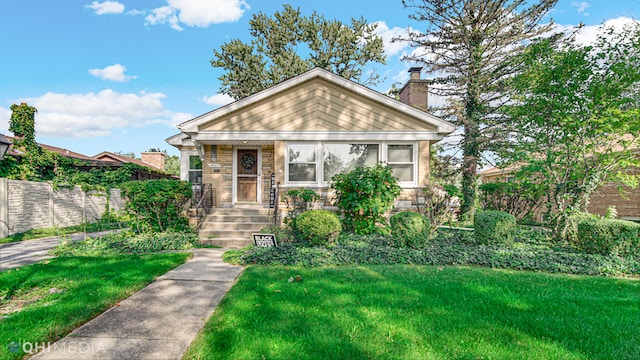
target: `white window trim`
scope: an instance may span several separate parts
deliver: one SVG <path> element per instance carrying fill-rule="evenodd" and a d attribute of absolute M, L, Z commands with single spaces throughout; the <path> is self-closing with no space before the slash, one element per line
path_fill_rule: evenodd
<path fill-rule="evenodd" d="M 189 179 L 190 163 L 190 156 L 199 156 L 200 154 L 195 150 L 181 150 L 180 165 L 180 179 L 183 180 L 188 181 Z"/>
<path fill-rule="evenodd" d="M 285 178 L 285 182 L 282 186 L 286 188 L 289 187 L 311 186 L 319 188 L 329 188 L 330 182 L 323 181 L 324 173 L 324 144 L 364 144 L 379 145 L 378 161 L 387 163 L 388 145 L 413 145 L 413 181 L 399 181 L 399 185 L 404 188 L 418 187 L 419 154 L 418 147 L 420 142 L 414 141 L 379 141 L 353 140 L 351 141 L 289 141 L 285 143 Z M 297 144 L 314 144 L 316 153 L 316 181 L 310 182 L 289 181 L 289 146 Z M 403 163 L 392 163 L 395 164 L 401 164 Z M 408 162 L 403 164 L 410 164 Z"/>

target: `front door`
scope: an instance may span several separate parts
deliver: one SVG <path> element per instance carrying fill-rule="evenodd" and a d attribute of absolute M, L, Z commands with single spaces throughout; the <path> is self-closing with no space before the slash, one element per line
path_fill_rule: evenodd
<path fill-rule="evenodd" d="M 237 149 L 237 156 L 236 171 L 237 177 L 236 176 L 237 202 L 258 202 L 258 181 L 259 177 L 258 150 L 254 149 Z"/>

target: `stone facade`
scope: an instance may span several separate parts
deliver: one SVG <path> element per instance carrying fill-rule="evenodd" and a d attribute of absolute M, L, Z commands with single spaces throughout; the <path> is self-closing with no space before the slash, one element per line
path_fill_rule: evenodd
<path fill-rule="evenodd" d="M 101 218 L 107 208 L 107 196 L 102 192 L 93 191 L 86 193 L 79 187 L 54 189 L 52 185 L 48 183 L 0 179 L 0 238 L 32 229 L 78 225 L 84 222 L 93 222 Z M 118 211 L 124 208 L 124 202 L 120 196 L 120 189 L 112 189 L 109 205 L 111 211 Z"/>

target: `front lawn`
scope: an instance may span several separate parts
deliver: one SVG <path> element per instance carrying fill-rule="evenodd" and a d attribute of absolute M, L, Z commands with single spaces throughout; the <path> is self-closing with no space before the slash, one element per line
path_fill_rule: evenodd
<path fill-rule="evenodd" d="M 97 257 L 64 257 L 47 260 L 42 263 L 6 271 L 0 273 L 0 359 L 18 359 L 23 357 L 22 346 L 26 341 L 32 344 L 52 343 L 142 288 L 161 275 L 186 261 L 192 255 L 188 253 L 164 253 L 145 255 L 124 255 Z"/>
<path fill-rule="evenodd" d="M 309 268 L 253 265 L 248 267 L 218 308 L 187 352 L 185 359 L 521 359 L 640 359 L 640 280 L 622 279 L 449 266 L 376 265 Z"/>

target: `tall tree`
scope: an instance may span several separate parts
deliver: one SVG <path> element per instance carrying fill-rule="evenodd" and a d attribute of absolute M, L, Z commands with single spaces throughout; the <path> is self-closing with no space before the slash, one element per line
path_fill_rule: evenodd
<path fill-rule="evenodd" d="M 538 0 L 534 1 L 520 0 L 403 0 L 403 5 L 415 11 L 409 16 L 413 20 L 426 23 L 425 31 L 411 31 L 404 37 L 397 39 L 407 41 L 414 47 L 421 50 L 404 57 L 404 60 L 423 64 L 434 77 L 431 91 L 447 99 L 449 103 L 446 110 L 456 124 L 463 128 L 464 134 L 461 144 L 463 154 L 462 177 L 463 201 L 460 208 L 463 215 L 473 214 L 476 195 L 477 169 L 481 154 L 487 149 L 493 140 L 502 136 L 498 129 L 505 118 L 497 114 L 506 101 L 503 84 L 506 79 L 513 75 L 517 68 L 508 60 L 522 51 L 525 42 L 548 31 L 552 24 L 540 25 L 541 19 L 556 4 L 558 0 Z"/>
<path fill-rule="evenodd" d="M 547 39 L 531 44 L 521 57 L 524 62 L 523 72 L 513 78 L 514 104 L 507 107 L 512 119 L 513 132 L 509 138 L 513 142 L 510 151 L 501 155 L 510 162 L 521 165 L 521 176 L 529 178 L 536 177 L 548 187 L 547 207 L 552 218 L 556 235 L 562 237 L 566 229 L 566 220 L 573 211 L 585 211 L 592 193 L 608 181 L 637 187 L 638 179 L 624 171 L 632 166 L 640 166 L 640 160 L 633 151 L 640 148 L 640 25 L 636 24 L 616 34 L 612 28 L 602 28 L 597 41 L 593 46 L 578 46 L 572 37 L 566 42 L 553 43 Z"/>
<path fill-rule="evenodd" d="M 12 112 L 9 123 L 9 131 L 11 131 L 17 139 L 14 141 L 14 145 L 31 147 L 36 145 L 35 138 L 35 114 L 37 113 L 37 109 L 23 102 L 19 105 L 13 104 L 10 108 Z"/>
<path fill-rule="evenodd" d="M 385 64 L 385 59 L 382 39 L 373 33 L 377 25 L 369 24 L 364 18 L 352 19 L 349 25 L 336 20 L 328 20 L 314 11 L 309 17 L 303 16 L 299 8 L 295 9 L 289 5 L 284 5 L 284 9 L 270 17 L 261 12 L 254 15 L 250 22 L 250 33 L 253 38 L 249 44 L 236 39 L 223 44 L 219 50 L 214 50 L 215 58 L 211 60 L 211 66 L 223 68 L 225 72 L 219 79 L 221 83 L 220 92 L 237 99 L 245 97 L 316 67 L 320 67 L 346 78 L 365 84 L 376 84 L 379 77 L 374 73 L 365 73 L 365 66 L 371 62 Z"/>

